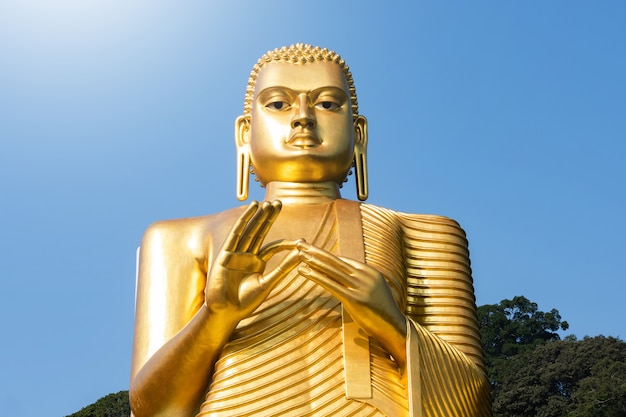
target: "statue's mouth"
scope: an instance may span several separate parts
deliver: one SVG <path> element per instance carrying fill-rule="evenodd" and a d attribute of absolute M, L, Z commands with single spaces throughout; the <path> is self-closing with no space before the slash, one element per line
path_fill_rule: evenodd
<path fill-rule="evenodd" d="M 303 149 L 312 148 L 319 146 L 323 142 L 318 137 L 311 132 L 298 132 L 293 134 L 287 139 L 286 144 L 290 146 Z"/>

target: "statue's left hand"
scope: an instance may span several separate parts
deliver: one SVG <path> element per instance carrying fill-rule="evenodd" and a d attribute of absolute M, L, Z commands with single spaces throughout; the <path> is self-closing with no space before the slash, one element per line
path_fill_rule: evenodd
<path fill-rule="evenodd" d="M 366 264 L 351 259 L 339 257 L 303 241 L 297 244 L 303 265 L 298 268 L 299 273 L 323 287 L 340 300 L 346 309 L 363 330 L 382 344 L 394 358 L 402 370 L 405 366 L 406 360 L 405 342 L 407 333 L 406 318 L 394 300 L 390 289 L 382 274 L 374 268 Z"/>

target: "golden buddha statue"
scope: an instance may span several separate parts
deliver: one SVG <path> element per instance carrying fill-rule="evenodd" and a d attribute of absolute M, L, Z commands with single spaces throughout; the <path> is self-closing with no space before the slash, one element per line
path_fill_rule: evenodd
<path fill-rule="evenodd" d="M 336 53 L 307 45 L 298 44 L 266 53 L 253 68 L 247 89 L 243 115 L 236 119 L 237 197 L 246 200 L 251 170 L 265 189 L 265 201 L 207 216 L 159 222 L 150 226 L 141 243 L 130 395 L 134 417 L 177 416 L 491 416 L 490 394 L 483 363 L 466 237 L 456 222 L 442 216 L 406 214 L 341 198 L 339 189 L 353 166 L 359 200 L 367 199 L 367 121 L 360 115 L 350 69 Z"/>

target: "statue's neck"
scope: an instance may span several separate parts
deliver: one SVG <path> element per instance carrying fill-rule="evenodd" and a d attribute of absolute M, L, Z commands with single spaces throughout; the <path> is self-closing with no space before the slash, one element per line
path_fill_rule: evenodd
<path fill-rule="evenodd" d="M 288 205 L 309 204 L 318 204 L 331 202 L 341 197 L 337 183 L 331 181 L 320 183 L 303 183 L 281 182 L 271 182 L 266 185 L 265 199 L 269 201 L 278 199 L 284 204 Z"/>

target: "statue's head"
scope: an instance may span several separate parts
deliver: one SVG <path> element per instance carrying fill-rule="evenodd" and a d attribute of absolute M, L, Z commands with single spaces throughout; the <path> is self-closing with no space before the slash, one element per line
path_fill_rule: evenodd
<path fill-rule="evenodd" d="M 357 194 L 362 201 L 367 198 L 366 154 L 367 136 L 367 123 L 365 118 L 359 115 L 355 87 L 348 67 L 338 54 L 329 50 L 302 44 L 272 50 L 261 57 L 251 72 L 245 97 L 244 114 L 237 119 L 235 125 L 238 165 L 237 197 L 241 200 L 247 199 L 248 182 L 250 165 L 254 166 L 254 171 L 262 185 L 274 181 L 304 183 L 317 183 L 333 181 L 340 185 L 344 182 L 352 166 L 356 168 Z"/>

